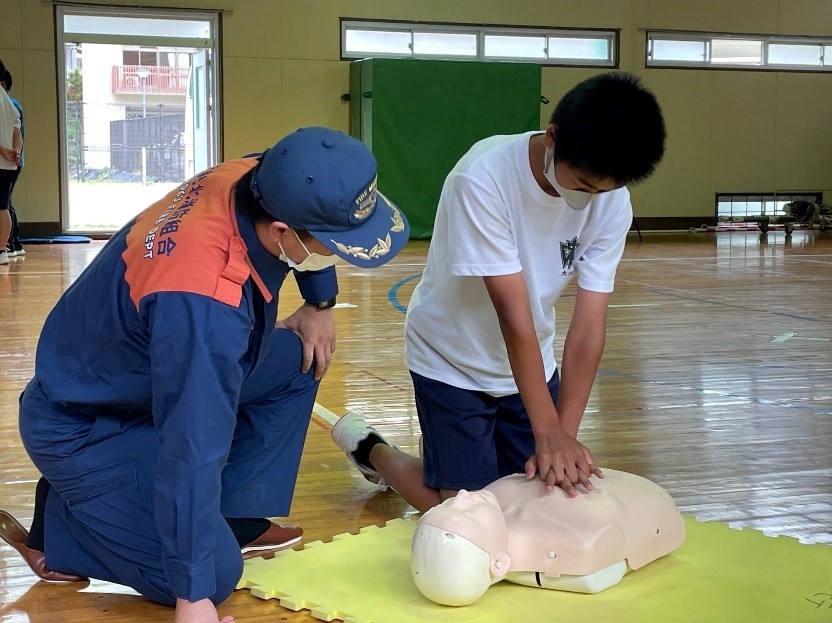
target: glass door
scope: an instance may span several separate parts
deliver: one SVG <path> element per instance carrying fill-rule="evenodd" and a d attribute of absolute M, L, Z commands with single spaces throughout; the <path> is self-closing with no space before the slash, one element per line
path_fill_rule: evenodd
<path fill-rule="evenodd" d="M 145 207 L 193 175 L 217 163 L 219 150 L 219 129 L 216 37 L 219 15 L 214 12 L 67 7 L 57 7 L 59 80 L 66 87 L 61 90 L 62 221 L 65 232 L 107 233 L 119 229 Z"/>

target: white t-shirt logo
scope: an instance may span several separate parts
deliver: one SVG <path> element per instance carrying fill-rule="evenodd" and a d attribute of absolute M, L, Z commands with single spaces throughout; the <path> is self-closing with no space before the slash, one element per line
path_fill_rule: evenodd
<path fill-rule="evenodd" d="M 560 242 L 560 250 L 563 269 L 562 276 L 571 276 L 574 272 L 575 253 L 579 245 L 577 237 L 575 237 L 571 240 L 569 240 Z"/>

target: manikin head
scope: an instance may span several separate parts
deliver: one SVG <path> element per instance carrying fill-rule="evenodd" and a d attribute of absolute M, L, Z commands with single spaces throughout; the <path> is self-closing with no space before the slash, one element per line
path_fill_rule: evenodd
<path fill-rule="evenodd" d="M 431 509 L 420 518 L 412 541 L 411 573 L 419 591 L 428 598 L 440 604 L 457 606 L 471 604 L 481 597 L 492 584 L 503 579 L 509 568 L 510 559 L 507 553 L 507 530 L 505 518 L 494 494 L 488 491 L 469 492 L 462 490 L 454 497 Z"/>

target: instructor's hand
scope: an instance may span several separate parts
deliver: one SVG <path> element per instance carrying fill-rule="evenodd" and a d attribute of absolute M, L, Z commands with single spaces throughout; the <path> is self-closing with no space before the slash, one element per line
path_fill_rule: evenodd
<path fill-rule="evenodd" d="M 234 617 L 229 615 L 220 619 L 215 606 L 209 599 L 204 599 L 193 603 L 183 599 L 177 599 L 176 603 L 174 623 L 234 623 Z"/>
<path fill-rule="evenodd" d="M 331 308 L 322 310 L 312 306 L 304 304 L 290 316 L 277 323 L 277 327 L 290 329 L 301 338 L 303 346 L 303 356 L 302 373 L 308 372 L 314 359 L 315 365 L 315 371 L 314 378 L 319 381 L 326 373 L 332 359 L 332 355 L 335 350 L 336 340 L 335 322 L 333 313 Z"/>
<path fill-rule="evenodd" d="M 529 458 L 525 466 L 526 479 L 531 480 L 537 472 L 545 482 L 547 491 L 552 492 L 557 485 L 572 497 L 578 496 L 578 492 L 575 486 L 581 484 L 589 491 L 594 488 L 589 479 L 590 475 L 603 476 L 588 448 L 558 428 L 556 431 L 535 435 L 536 446 L 534 455 Z"/>

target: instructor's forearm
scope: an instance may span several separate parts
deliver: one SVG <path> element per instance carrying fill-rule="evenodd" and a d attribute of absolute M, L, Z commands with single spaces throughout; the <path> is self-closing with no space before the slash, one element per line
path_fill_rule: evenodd
<path fill-rule="evenodd" d="M 605 332 L 603 326 L 599 329 L 576 332 L 570 331 L 566 338 L 561 368 L 561 376 L 557 409 L 560 416 L 560 423 L 564 431 L 575 439 L 578 431 L 590 394 L 599 365 L 605 342 Z"/>
<path fill-rule="evenodd" d="M 22 134 L 18 128 L 14 128 L 12 144 L 12 148 L 19 153 L 22 151 L 23 145 L 23 138 Z"/>

